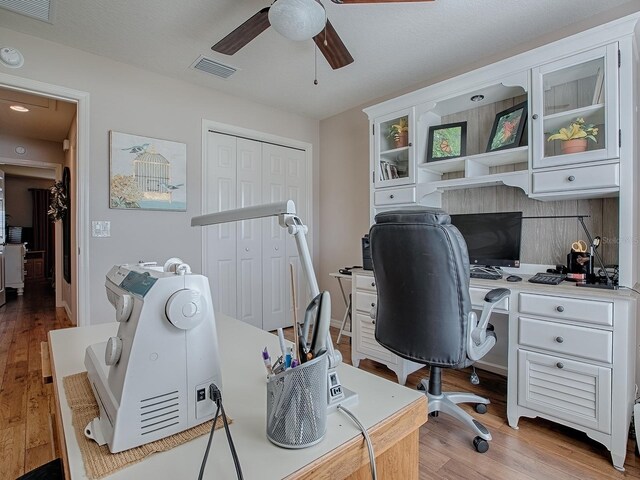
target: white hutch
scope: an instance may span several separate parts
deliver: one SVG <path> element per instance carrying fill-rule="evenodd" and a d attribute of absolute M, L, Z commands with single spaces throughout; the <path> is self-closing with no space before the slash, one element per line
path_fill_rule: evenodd
<path fill-rule="evenodd" d="M 635 14 L 364 109 L 370 120 L 371 183 L 370 194 L 371 223 L 377 212 L 418 204 L 441 207 L 450 213 L 522 210 L 528 217 L 586 215 L 589 230 L 603 236 L 605 262 L 619 264 L 619 285 L 637 289 L 639 256 L 638 153 L 638 45 L 640 15 Z M 508 375 L 508 421 L 515 429 L 520 416 L 539 416 L 583 431 L 609 448 L 615 468 L 623 469 L 628 432 L 635 396 L 637 350 L 637 295 L 629 289 L 610 291 L 564 285 L 552 287 L 523 282 L 512 284 L 487 280 L 472 280 L 473 305 L 478 305 L 485 291 L 503 285 L 513 292 L 499 310 L 506 319 L 497 335 L 503 339 L 504 359 L 492 365 Z M 354 333 L 352 348 L 354 364 L 367 357 L 389 365 L 404 383 L 407 374 L 419 367 L 391 354 L 373 341 L 373 321 L 367 314 L 377 298 L 371 272 L 357 272 L 353 281 Z M 523 261 L 541 269 L 563 262 L 572 242 L 584 235 L 575 218 L 547 219 L 523 222 Z M 428 127 L 464 121 L 466 125 L 466 156 L 427 162 Z M 526 126 L 520 142 L 515 147 L 488 152 L 488 144 L 496 114 L 523 102 L 527 105 Z M 576 153 L 563 152 L 559 141 L 548 137 L 579 119 L 597 128 L 596 140 L 588 140 L 587 150 Z M 407 139 L 395 142 L 393 126 L 407 126 Z"/>

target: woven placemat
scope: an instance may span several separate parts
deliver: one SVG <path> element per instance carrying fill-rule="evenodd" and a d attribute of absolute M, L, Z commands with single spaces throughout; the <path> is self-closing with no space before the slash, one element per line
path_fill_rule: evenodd
<path fill-rule="evenodd" d="M 93 480 L 101 478 L 142 460 L 153 453 L 165 451 L 205 434 L 209 433 L 212 421 L 209 421 L 177 434 L 147 444 L 114 454 L 110 453 L 107 445 L 99 446 L 96 442 L 85 437 L 84 432 L 85 427 L 91 420 L 99 415 L 99 410 L 90 385 L 86 371 L 65 377 L 63 381 L 68 404 L 72 412 L 72 423 L 81 452 L 87 476 Z M 219 417 L 216 425 L 216 429 L 220 428 L 223 424 Z M 230 424 L 233 420 L 228 418 Z"/>

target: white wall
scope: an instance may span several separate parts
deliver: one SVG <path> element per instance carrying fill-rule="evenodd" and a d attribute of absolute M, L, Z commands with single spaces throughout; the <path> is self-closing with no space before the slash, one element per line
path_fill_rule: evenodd
<path fill-rule="evenodd" d="M 62 143 L 51 141 L 39 140 L 25 137 L 0 134 L 0 157 L 22 160 L 55 163 L 63 163 L 63 157 Z M 22 145 L 26 150 L 25 154 L 20 155 L 16 153 L 15 148 Z M 0 71 L 4 71 L 1 66 Z"/>
<path fill-rule="evenodd" d="M 314 173 L 318 172 L 319 123 L 313 120 L 152 73 L 78 50 L 15 32 L 5 28 L 0 28 L 3 43 L 19 49 L 25 57 L 25 65 L 17 71 L 0 67 L 0 72 L 24 77 L 87 92 L 90 96 L 90 158 L 84 160 L 90 163 L 89 206 L 90 220 L 109 220 L 111 224 L 111 238 L 91 238 L 89 242 L 90 266 L 89 284 L 90 324 L 113 320 L 113 308 L 108 304 L 104 291 L 104 275 L 113 264 L 143 260 L 163 261 L 172 256 L 180 256 L 197 271 L 201 269 L 201 232 L 189 226 L 191 217 L 201 213 L 201 120 L 208 119 L 310 143 L 314 146 Z M 109 130 L 131 133 L 187 143 L 187 212 L 128 211 L 108 209 Z M 318 175 L 314 179 L 314 206 L 318 198 Z"/>

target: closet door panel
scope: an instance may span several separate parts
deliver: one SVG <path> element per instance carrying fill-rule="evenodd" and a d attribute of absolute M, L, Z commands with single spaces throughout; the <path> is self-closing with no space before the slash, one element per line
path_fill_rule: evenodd
<path fill-rule="evenodd" d="M 237 317 L 237 301 L 236 286 L 237 280 L 236 227 L 232 224 L 221 224 L 204 227 L 204 247 L 203 257 L 204 273 L 209 279 L 214 309 L 233 317 Z M 211 132 L 208 135 L 207 162 L 204 174 L 208 186 L 205 204 L 203 209 L 206 214 L 236 208 L 237 181 L 236 164 L 237 145 L 235 137 Z"/>
<path fill-rule="evenodd" d="M 287 269 L 286 240 L 287 232 L 279 225 L 277 217 L 262 219 L 263 235 L 263 270 L 262 274 L 263 304 L 263 329 L 269 330 L 290 325 L 290 319 L 288 284 L 285 273 Z M 272 203 L 286 200 L 285 177 L 285 158 L 282 153 L 282 147 L 269 144 L 262 144 L 263 161 L 262 182 L 264 203 Z"/>
<path fill-rule="evenodd" d="M 262 246 L 261 223 L 260 219 L 236 222 L 237 244 L 237 318 L 259 328 L 263 328 L 262 321 Z M 237 208 L 258 205 L 262 203 L 262 150 L 260 142 L 246 139 L 237 138 Z"/>

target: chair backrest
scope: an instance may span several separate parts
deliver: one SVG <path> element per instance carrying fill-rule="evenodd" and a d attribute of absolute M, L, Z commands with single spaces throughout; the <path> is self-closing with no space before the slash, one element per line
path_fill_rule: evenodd
<path fill-rule="evenodd" d="M 375 337 L 378 342 L 401 357 L 424 364 L 453 368 L 463 366 L 466 361 L 466 344 L 469 314 L 471 310 L 469 291 L 469 264 L 467 248 L 464 239 L 445 212 L 437 209 L 419 207 L 380 213 L 375 218 L 376 223 L 370 229 L 371 252 L 378 297 L 375 324 Z"/>

